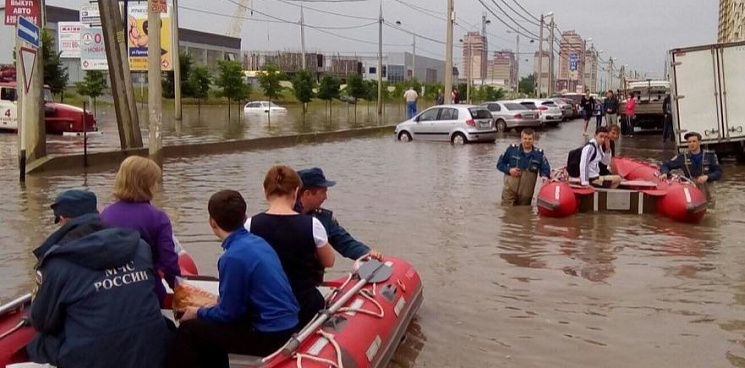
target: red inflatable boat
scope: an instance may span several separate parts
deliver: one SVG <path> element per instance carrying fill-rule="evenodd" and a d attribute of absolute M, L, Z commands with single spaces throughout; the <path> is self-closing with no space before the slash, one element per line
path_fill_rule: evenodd
<path fill-rule="evenodd" d="M 616 211 L 639 214 L 657 212 L 680 222 L 697 223 L 703 218 L 707 209 L 706 195 L 693 183 L 682 177 L 675 177 L 669 180 L 659 179 L 659 169 L 655 166 L 645 162 L 627 158 L 614 158 L 612 165 L 614 172 L 621 176 L 623 180 L 620 187 L 616 190 L 581 187 L 576 178 L 568 178 L 564 169 L 557 173 L 552 181 L 541 188 L 538 197 L 538 208 L 540 215 L 548 217 L 564 217 L 579 212 L 591 212 Z"/>
<path fill-rule="evenodd" d="M 330 288 L 326 294 L 327 309 L 321 313 L 277 352 L 267 357 L 230 356 L 231 366 L 260 367 L 298 367 L 309 368 L 332 367 L 385 367 L 405 335 L 406 330 L 423 300 L 423 289 L 421 279 L 415 269 L 404 260 L 388 257 L 383 264 L 375 260 L 361 263 L 358 270 L 341 279 L 325 283 L 325 288 Z M 22 324 L 31 296 L 27 295 L 0 308 L 0 365 L 26 361 L 25 347 L 33 335 L 33 329 Z M 193 262 L 187 254 L 179 258 L 183 273 L 196 273 Z"/>

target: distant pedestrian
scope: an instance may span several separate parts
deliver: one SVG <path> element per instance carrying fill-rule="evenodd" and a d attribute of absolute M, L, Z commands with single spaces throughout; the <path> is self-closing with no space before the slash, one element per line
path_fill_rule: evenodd
<path fill-rule="evenodd" d="M 409 87 L 409 88 L 404 94 L 404 98 L 406 103 L 407 109 L 407 118 L 410 119 L 414 117 L 417 113 L 417 105 L 418 95 L 416 91 L 415 91 L 413 87 Z"/>
<path fill-rule="evenodd" d="M 674 143 L 674 137 L 672 117 L 672 113 L 671 98 L 668 93 L 663 101 L 664 122 L 663 125 L 663 143 L 667 141 L 669 136 L 670 141 Z"/>
<path fill-rule="evenodd" d="M 594 114 L 596 119 L 596 129 L 600 128 L 602 125 L 603 115 L 604 117 L 603 103 L 599 101 L 595 104 Z"/>
<path fill-rule="evenodd" d="M 633 92 L 630 92 L 627 101 L 625 105 L 625 120 L 622 126 L 622 131 L 623 135 L 629 137 L 633 137 L 634 127 L 634 121 L 636 117 L 636 102 L 635 97 Z"/>
<path fill-rule="evenodd" d="M 606 125 L 609 126 L 618 125 L 618 115 L 619 105 L 618 96 L 615 95 L 612 90 L 608 90 L 606 94 L 606 98 L 603 104 L 605 112 L 606 118 Z"/>
<path fill-rule="evenodd" d="M 595 100 L 590 94 L 590 90 L 586 88 L 585 94 L 582 98 L 580 104 L 585 122 L 583 134 L 584 136 L 588 135 L 587 131 L 590 119 L 591 119 L 595 106 Z"/>
<path fill-rule="evenodd" d="M 444 95 L 441 89 L 439 89 L 438 92 L 436 100 L 436 104 L 439 105 L 443 105 L 444 103 Z"/>
<path fill-rule="evenodd" d="M 451 94 L 451 99 L 453 104 L 459 104 L 460 102 L 460 96 L 459 92 L 457 88 L 454 88 Z"/>

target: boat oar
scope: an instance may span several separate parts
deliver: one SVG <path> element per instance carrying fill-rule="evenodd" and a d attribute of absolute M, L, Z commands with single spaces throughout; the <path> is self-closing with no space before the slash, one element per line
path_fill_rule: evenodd
<path fill-rule="evenodd" d="M 312 335 L 319 328 L 334 314 L 341 308 L 364 287 L 367 283 L 379 283 L 387 280 L 391 276 L 393 271 L 391 267 L 385 264 L 375 260 L 371 260 L 362 265 L 355 274 L 360 280 L 348 291 L 340 296 L 338 300 L 327 309 L 320 311 L 316 319 L 288 341 L 282 349 L 282 354 L 288 357 L 292 355 L 308 337 Z"/>

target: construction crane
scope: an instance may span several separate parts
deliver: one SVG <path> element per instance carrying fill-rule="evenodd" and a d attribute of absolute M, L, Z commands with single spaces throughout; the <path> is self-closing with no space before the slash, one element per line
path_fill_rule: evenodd
<path fill-rule="evenodd" d="M 242 28 L 244 22 L 246 13 L 251 7 L 252 0 L 239 0 L 238 7 L 228 30 L 227 35 L 233 37 L 240 37 Z M 253 15 L 253 11 L 251 11 L 251 15 Z"/>

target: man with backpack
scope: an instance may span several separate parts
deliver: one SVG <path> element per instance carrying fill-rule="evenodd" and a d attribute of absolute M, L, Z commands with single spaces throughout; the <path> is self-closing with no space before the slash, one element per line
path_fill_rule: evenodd
<path fill-rule="evenodd" d="M 533 145 L 535 133 L 531 128 L 525 128 L 521 134 L 521 144 L 512 144 L 499 159 L 496 166 L 498 170 L 505 174 L 504 187 L 502 194 L 502 205 L 508 206 L 521 205 L 531 205 L 536 183 L 539 175 L 543 178 L 544 182 L 550 177 L 550 166 L 544 154 L 543 150 L 537 148 Z"/>
<path fill-rule="evenodd" d="M 594 138 L 581 148 L 570 151 L 567 164 L 567 171 L 571 177 L 579 177 L 581 186 L 591 186 L 615 189 L 620 185 L 621 177 L 617 175 L 601 175 L 600 164 L 610 165 L 612 157 L 607 127 L 601 127 L 596 130 Z"/>

